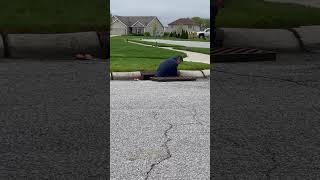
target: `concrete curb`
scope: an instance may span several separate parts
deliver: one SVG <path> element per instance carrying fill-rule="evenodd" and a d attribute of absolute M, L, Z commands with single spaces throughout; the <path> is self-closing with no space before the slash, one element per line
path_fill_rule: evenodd
<path fill-rule="evenodd" d="M 110 80 L 127 80 L 142 79 L 142 72 L 140 71 L 137 71 L 133 72 L 111 72 L 110 75 Z M 179 71 L 182 77 L 188 77 L 203 78 L 209 78 L 210 76 L 210 70 L 194 71 L 184 70 L 180 70 L 182 71 Z"/>
<path fill-rule="evenodd" d="M 112 80 L 132 80 L 141 78 L 142 76 L 140 71 L 135 71 L 137 72 L 112 72 L 111 74 Z"/>
<path fill-rule="evenodd" d="M 235 28 L 221 28 L 224 32 L 224 40 L 223 45 L 226 47 L 238 47 L 257 48 L 269 50 L 282 51 L 300 51 L 301 49 L 298 41 L 294 34 L 290 31 L 285 29 L 257 29 Z"/>
<path fill-rule="evenodd" d="M 5 56 L 5 48 L 3 38 L 4 37 L 0 36 L 0 58 L 6 57 Z"/>
<path fill-rule="evenodd" d="M 16 58 L 59 58 L 72 57 L 75 53 L 84 52 L 88 53 L 96 57 L 101 57 L 102 51 L 101 44 L 97 32 L 81 32 L 77 33 L 51 34 L 8 34 L 6 39 L 9 57 Z"/>
<path fill-rule="evenodd" d="M 209 78 L 210 76 L 210 74 L 211 70 L 202 70 L 202 72 L 204 75 L 204 77 Z"/>
<path fill-rule="evenodd" d="M 305 50 L 313 52 L 320 52 L 320 26 L 302 26 L 298 28 L 293 28 L 294 31 L 298 34 L 301 41 Z"/>
<path fill-rule="evenodd" d="M 180 71 L 180 76 L 183 77 L 192 77 L 199 78 L 203 78 L 205 77 L 203 73 L 201 72 L 203 71 L 194 71 L 180 70 L 179 73 Z"/>

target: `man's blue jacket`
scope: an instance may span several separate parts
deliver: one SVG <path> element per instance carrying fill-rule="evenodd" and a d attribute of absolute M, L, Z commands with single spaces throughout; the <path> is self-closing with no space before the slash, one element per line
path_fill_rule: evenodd
<path fill-rule="evenodd" d="M 173 58 L 168 59 L 163 62 L 160 64 L 156 74 L 157 77 L 167 77 L 178 76 L 178 74 L 177 69 L 178 65 L 176 61 L 176 58 L 173 57 Z"/>

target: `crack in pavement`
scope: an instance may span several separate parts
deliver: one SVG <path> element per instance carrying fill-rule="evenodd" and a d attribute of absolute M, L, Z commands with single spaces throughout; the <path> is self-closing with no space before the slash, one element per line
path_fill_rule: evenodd
<path fill-rule="evenodd" d="M 167 156 L 159 161 L 155 163 L 152 164 L 150 169 L 149 170 L 148 172 L 147 170 L 147 176 L 146 174 L 145 180 L 149 180 L 148 179 L 150 175 L 150 174 L 155 167 L 156 166 L 163 162 L 164 161 L 172 157 L 172 155 L 168 146 L 168 144 L 172 139 L 169 138 L 168 133 L 173 127 L 173 125 L 172 124 L 168 124 L 170 125 L 169 128 L 165 130 L 164 135 L 166 138 L 167 139 L 162 146 L 166 148 Z"/>
<path fill-rule="evenodd" d="M 230 143 L 234 146 L 238 148 L 250 151 L 251 153 L 255 153 L 266 159 L 270 159 L 273 164 L 273 166 L 269 168 L 265 171 L 262 172 L 268 177 L 270 177 L 270 175 L 272 172 L 273 171 L 279 167 L 280 165 L 276 160 L 276 154 L 269 149 L 267 149 L 267 153 L 264 153 L 250 147 L 249 148 L 248 138 L 247 140 L 246 135 L 241 129 L 235 128 L 220 128 L 216 129 L 211 129 L 212 137 L 215 136 L 216 136 Z M 224 135 L 219 133 L 221 131 L 236 131 L 240 132 L 243 141 L 241 142 L 236 142 L 238 141 L 231 138 L 229 138 Z M 252 156 L 257 162 L 260 159 L 254 158 L 256 157 Z M 271 154 L 271 159 L 270 157 Z"/>
<path fill-rule="evenodd" d="M 197 122 L 195 123 L 202 125 L 203 127 L 203 123 L 199 121 L 198 122 L 197 116 L 198 114 L 196 109 L 194 107 L 193 110 L 193 120 Z"/>
<path fill-rule="evenodd" d="M 271 168 L 267 169 L 267 171 L 265 173 L 267 179 L 269 180 L 271 179 L 270 174 L 280 166 L 280 165 L 276 160 L 276 154 L 271 152 L 270 149 L 266 149 L 268 150 L 271 155 L 272 153 L 272 155 L 271 159 L 273 164 L 274 164 Z"/>
<path fill-rule="evenodd" d="M 319 89 L 315 87 L 304 84 L 298 81 L 296 81 L 289 79 L 284 79 L 271 77 L 259 75 L 255 75 L 243 74 L 230 72 L 221 70 L 217 70 L 213 69 L 213 71 L 219 72 L 232 75 L 247 77 L 266 78 L 264 79 L 275 80 L 286 82 L 293 83 L 299 86 L 304 86 L 302 87 L 310 88 L 316 90 L 320 93 L 320 89 Z"/>
<path fill-rule="evenodd" d="M 151 164 L 151 166 L 149 170 L 147 171 L 146 175 L 145 180 L 148 180 L 150 176 L 150 175 L 155 168 L 156 166 L 165 161 L 171 158 L 172 156 L 171 152 L 168 146 L 168 143 L 173 139 L 169 138 L 168 132 L 171 130 L 175 127 L 174 126 L 178 127 L 177 126 L 197 125 L 203 125 L 202 123 L 198 121 L 196 117 L 198 114 L 197 110 L 194 107 L 193 110 L 192 116 L 195 123 L 176 124 L 167 123 L 169 124 L 169 128 L 165 130 L 164 135 L 166 139 L 166 140 L 162 146 L 163 147 L 166 149 L 167 156 L 162 159 L 159 161 L 155 163 Z M 158 112 L 153 112 L 153 118 L 158 118 L 159 114 Z M 183 108 L 187 108 L 187 107 L 179 103 Z"/>

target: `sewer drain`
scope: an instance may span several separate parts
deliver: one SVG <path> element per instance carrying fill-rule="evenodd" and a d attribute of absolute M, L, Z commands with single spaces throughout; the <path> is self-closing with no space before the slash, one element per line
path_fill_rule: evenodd
<path fill-rule="evenodd" d="M 155 76 L 156 72 L 148 71 L 143 71 L 142 70 L 141 75 L 142 80 L 149 80 L 153 77 Z"/>
<path fill-rule="evenodd" d="M 276 53 L 271 51 L 257 49 L 251 48 L 243 48 L 238 47 L 234 48 L 220 48 L 212 50 L 211 49 L 212 63 L 219 62 L 239 62 L 258 61 L 275 61 L 276 59 Z"/>
<path fill-rule="evenodd" d="M 153 81 L 163 82 L 174 81 L 195 81 L 196 79 L 197 78 L 189 77 L 151 77 L 150 79 Z"/>

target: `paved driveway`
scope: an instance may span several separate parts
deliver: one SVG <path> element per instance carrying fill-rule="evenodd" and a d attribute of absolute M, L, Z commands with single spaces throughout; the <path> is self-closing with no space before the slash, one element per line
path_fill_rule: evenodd
<path fill-rule="evenodd" d="M 215 163 L 213 169 L 217 179 L 320 179 L 320 156 L 319 152 L 320 146 L 320 138 L 319 134 L 320 122 L 320 54 L 280 54 L 278 62 L 242 63 L 225 64 L 221 63 L 213 64 L 213 72 L 211 77 L 212 93 L 211 99 L 212 115 L 211 119 L 213 142 L 212 157 Z"/>
<path fill-rule="evenodd" d="M 141 39 L 144 41 L 155 42 L 168 44 L 179 45 L 189 47 L 193 47 L 206 48 L 210 48 L 210 42 L 204 42 L 188 41 L 179 41 L 169 40 L 153 39 Z"/>
<path fill-rule="evenodd" d="M 209 154 L 210 156 L 209 147 L 209 109 L 210 105 L 209 98 L 210 94 L 209 87 L 209 80 L 204 81 L 190 82 L 178 82 L 162 83 L 147 81 L 111 81 L 111 179 L 153 180 L 164 179 L 203 180 L 209 180 Z"/>

